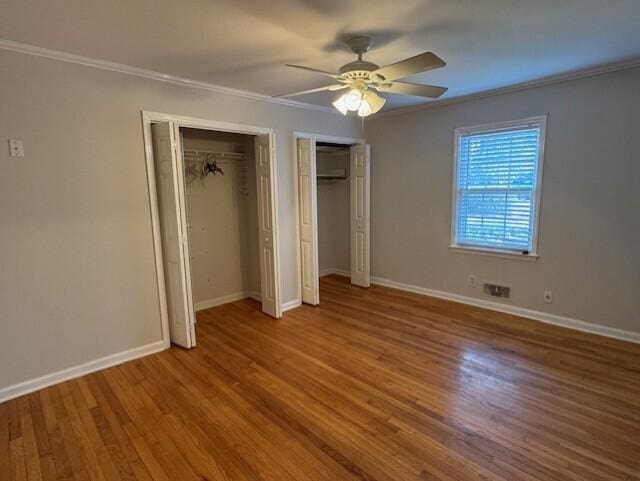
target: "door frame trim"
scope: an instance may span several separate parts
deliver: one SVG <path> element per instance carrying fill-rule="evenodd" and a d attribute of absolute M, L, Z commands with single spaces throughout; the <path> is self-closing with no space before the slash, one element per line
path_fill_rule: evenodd
<path fill-rule="evenodd" d="M 270 146 L 270 167 L 274 190 L 271 197 L 271 206 L 273 214 L 274 240 L 274 274 L 279 295 L 281 291 L 279 225 L 277 176 L 275 142 L 275 131 L 271 128 L 226 122 L 172 114 L 142 110 L 141 114 L 146 165 L 148 190 L 150 210 L 157 285 L 161 324 L 162 340 L 167 349 L 170 345 L 170 340 L 168 314 L 160 229 L 152 140 L 151 124 L 158 122 L 170 122 L 179 127 L 228 132 L 251 135 L 268 135 Z M 276 311 L 282 315 L 282 296 L 278 295 L 276 301 Z"/>
<path fill-rule="evenodd" d="M 302 270 L 301 237 L 300 208 L 298 170 L 297 145 L 297 140 L 303 138 L 315 140 L 315 142 L 327 142 L 351 146 L 357 144 L 366 145 L 366 140 L 363 138 L 355 138 L 327 135 L 307 132 L 293 131 L 292 150 L 294 185 L 296 238 L 296 246 L 297 304 L 302 305 Z"/>

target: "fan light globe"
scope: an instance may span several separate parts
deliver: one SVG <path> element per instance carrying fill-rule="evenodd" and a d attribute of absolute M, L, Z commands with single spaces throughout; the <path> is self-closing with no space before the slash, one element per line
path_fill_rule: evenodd
<path fill-rule="evenodd" d="M 345 98 L 347 94 L 344 94 L 339 97 L 333 102 L 333 106 L 343 115 L 347 115 L 348 111 L 348 109 L 345 102 Z"/>
<path fill-rule="evenodd" d="M 366 97 L 366 101 L 369 105 L 371 109 L 371 113 L 376 113 L 386 104 L 386 99 L 378 95 L 374 91 L 369 91 Z"/>
<path fill-rule="evenodd" d="M 359 107 L 357 112 L 358 116 L 363 117 L 365 117 L 373 113 L 373 112 L 370 105 L 366 99 L 361 102 L 360 107 Z"/>
<path fill-rule="evenodd" d="M 358 89 L 353 89 L 347 93 L 343 94 L 334 101 L 333 105 L 338 111 L 344 115 L 347 115 L 349 111 L 357 111 L 357 115 L 361 117 L 365 117 L 377 112 L 384 106 L 386 100 L 372 91 L 363 92 Z M 353 108 L 356 103 L 353 99 L 357 100 L 357 106 Z"/>
<path fill-rule="evenodd" d="M 368 91 L 362 101 L 360 106 L 358 110 L 358 115 L 361 117 L 365 117 L 372 114 L 378 112 L 382 108 L 386 101 L 386 99 L 382 98 L 372 91 Z"/>
<path fill-rule="evenodd" d="M 353 111 L 357 111 L 359 108 L 362 101 L 362 92 L 358 89 L 351 89 L 348 93 L 344 95 L 345 104 L 348 110 Z"/>

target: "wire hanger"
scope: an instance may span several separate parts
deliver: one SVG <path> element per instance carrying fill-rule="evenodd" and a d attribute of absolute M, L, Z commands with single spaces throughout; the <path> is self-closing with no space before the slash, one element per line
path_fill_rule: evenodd
<path fill-rule="evenodd" d="M 205 176 L 211 174 L 216 175 L 216 173 L 224 174 L 223 170 L 218 165 L 216 160 L 210 160 L 208 157 L 203 163 L 203 173 Z"/>

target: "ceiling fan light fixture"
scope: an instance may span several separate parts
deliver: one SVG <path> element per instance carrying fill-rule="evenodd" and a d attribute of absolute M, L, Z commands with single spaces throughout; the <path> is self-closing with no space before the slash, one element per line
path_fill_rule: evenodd
<path fill-rule="evenodd" d="M 369 103 L 365 100 L 363 101 L 362 101 L 359 108 L 357 112 L 358 116 L 363 117 L 370 116 L 373 112 Z"/>
<path fill-rule="evenodd" d="M 345 100 L 347 94 L 342 94 L 332 103 L 335 108 L 343 115 L 347 115 L 348 111 Z"/>
<path fill-rule="evenodd" d="M 362 101 L 358 110 L 358 115 L 361 117 L 365 117 L 377 112 L 384 106 L 386 100 L 378 95 L 372 91 L 368 91 Z"/>
<path fill-rule="evenodd" d="M 378 95 L 374 91 L 369 91 L 366 96 L 365 101 L 369 106 L 371 113 L 376 113 L 382 109 L 386 102 L 386 99 Z"/>
<path fill-rule="evenodd" d="M 343 96 L 346 107 L 349 111 L 357 111 L 359 108 L 362 102 L 363 95 L 360 89 L 354 88 L 347 93 Z"/>
<path fill-rule="evenodd" d="M 425 52 L 382 67 L 362 59 L 363 54 L 370 50 L 372 43 L 371 36 L 358 35 L 347 40 L 347 45 L 358 56 L 357 60 L 345 64 L 335 73 L 298 65 L 286 64 L 286 66 L 332 78 L 336 83 L 326 86 L 277 96 L 283 98 L 309 94 L 317 92 L 347 89 L 345 93 L 333 101 L 333 106 L 345 116 L 351 110 L 361 117 L 377 113 L 385 104 L 385 99 L 372 92 L 372 90 L 387 93 L 435 99 L 443 95 L 447 89 L 443 87 L 405 82 L 397 80 L 431 70 L 444 67 L 446 63 L 439 57 L 431 52 Z"/>
<path fill-rule="evenodd" d="M 365 117 L 377 112 L 384 106 L 386 99 L 378 95 L 374 91 L 368 90 L 364 91 L 358 88 L 353 88 L 348 92 L 343 94 L 333 102 L 333 106 L 343 115 L 347 115 L 349 111 L 356 111 L 358 116 Z"/>

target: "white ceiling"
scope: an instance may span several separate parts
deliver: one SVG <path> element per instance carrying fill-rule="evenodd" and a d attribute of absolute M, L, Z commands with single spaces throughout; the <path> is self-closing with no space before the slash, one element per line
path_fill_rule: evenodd
<path fill-rule="evenodd" d="M 640 56 L 640 0 L 357 0 L 2 0 L 0 11 L 0 37 L 11 40 L 262 94 L 272 95 L 322 86 L 326 83 L 323 77 L 284 68 L 283 63 L 296 63 L 332 71 L 355 57 L 337 40 L 352 33 L 368 33 L 374 37 L 375 47 L 365 58 L 382 66 L 428 50 L 442 57 L 448 64 L 445 68 L 418 75 L 408 80 L 450 87 L 444 99 L 474 93 L 553 75 Z M 390 96 L 387 109 L 422 103 L 425 99 Z M 334 94 L 317 94 L 296 98 L 304 102 L 327 105 Z"/>

